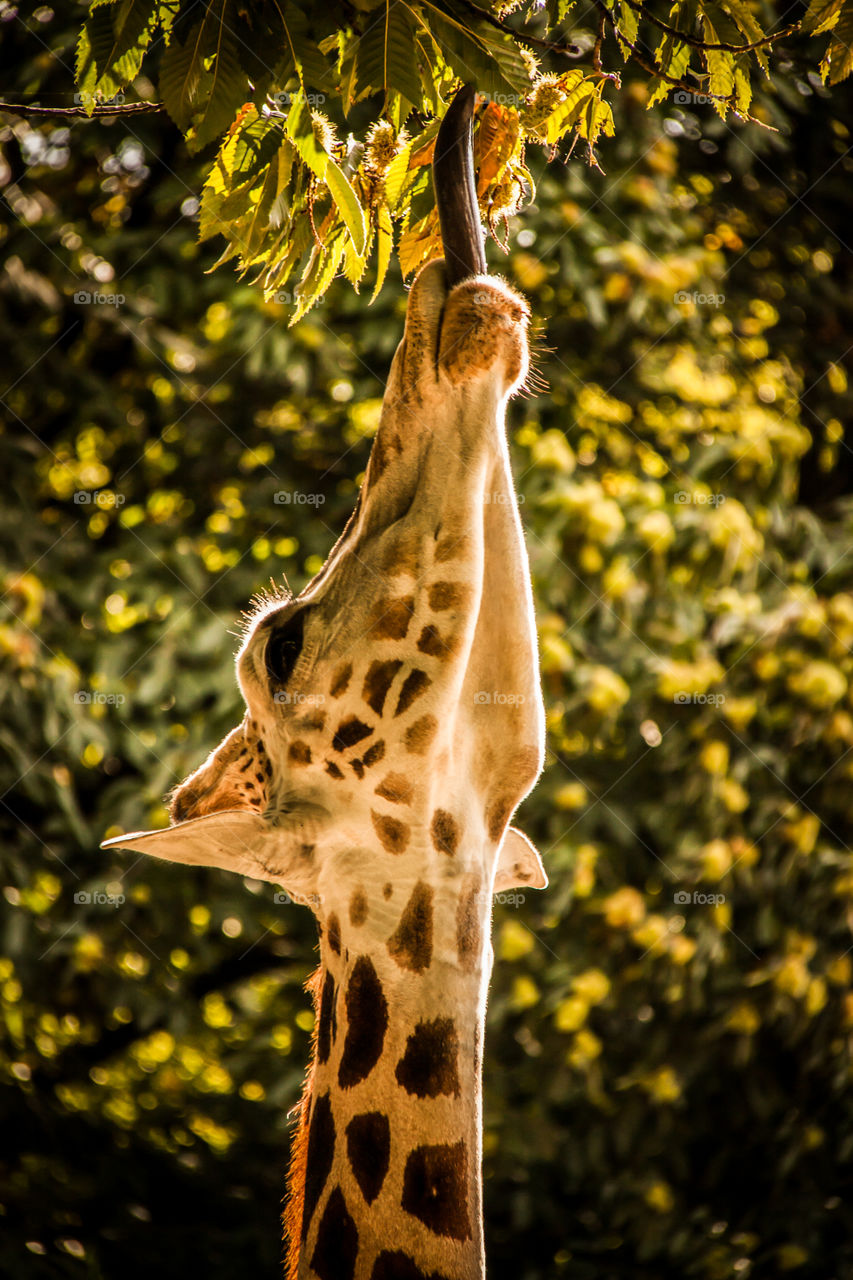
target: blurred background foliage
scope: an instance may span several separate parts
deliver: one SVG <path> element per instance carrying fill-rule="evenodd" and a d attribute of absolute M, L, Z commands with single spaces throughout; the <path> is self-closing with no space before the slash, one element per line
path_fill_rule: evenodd
<path fill-rule="evenodd" d="M 485 1080 L 486 1236 L 493 1279 L 844 1278 L 853 1274 L 851 1031 L 853 696 L 853 441 L 850 434 L 850 88 L 828 92 L 791 62 L 764 106 L 782 132 L 726 126 L 709 108 L 645 107 L 643 85 L 623 95 L 604 174 L 537 158 L 538 200 L 490 263 L 528 293 L 538 325 L 538 368 L 548 390 L 512 404 L 510 432 L 537 597 L 549 730 L 548 769 L 518 819 L 543 850 L 550 890 L 497 908 Z M 315 928 L 307 910 L 274 903 L 271 887 L 97 850 L 103 835 L 166 822 L 163 798 L 242 714 L 231 663 L 241 608 L 273 576 L 299 588 L 319 566 L 354 503 L 406 305 L 395 269 L 372 308 L 342 283 L 300 324 L 225 271 L 204 275 L 216 254 L 195 240 L 203 159 L 193 159 L 165 118 L 64 125 L 6 117 L 0 133 L 3 547 L 0 991 L 0 1273 L 17 1278 L 183 1276 L 195 1265 L 216 1277 L 279 1275 L 279 1214 L 290 1125 L 309 1051 L 312 1016 L 302 985 L 315 960 Z M 1 5 L 6 95 L 61 92 L 79 18 L 38 8 L 23 22 Z M 323 496 L 313 505 L 273 501 L 282 490 Z"/>

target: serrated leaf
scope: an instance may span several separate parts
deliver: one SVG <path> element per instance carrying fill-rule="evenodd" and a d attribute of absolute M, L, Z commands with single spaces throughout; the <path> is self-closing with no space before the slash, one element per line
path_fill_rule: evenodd
<path fill-rule="evenodd" d="M 346 245 L 346 235 L 343 225 L 339 225 L 329 233 L 327 242 L 322 248 L 316 246 L 305 272 L 295 291 L 297 302 L 296 310 L 289 323 L 289 327 L 298 322 L 324 294 L 337 273 Z"/>
<path fill-rule="evenodd" d="M 547 142 L 552 145 L 559 141 L 576 123 L 585 105 L 595 93 L 595 83 L 588 80 L 582 80 L 577 86 L 551 115 L 547 120 L 545 133 Z"/>
<path fill-rule="evenodd" d="M 624 0 L 620 0 L 619 10 L 620 14 L 618 24 L 619 33 L 624 36 L 626 40 L 632 44 L 636 43 L 638 31 L 638 16 L 635 10 Z M 626 61 L 630 53 L 628 46 L 620 41 L 620 48 Z"/>
<path fill-rule="evenodd" d="M 230 26 L 236 20 L 233 8 L 229 8 L 229 0 L 221 0 L 213 43 L 213 65 L 200 81 L 199 108 L 193 115 L 193 137 L 188 141 L 191 150 L 198 150 L 225 132 L 249 93 L 250 88 L 238 56 L 236 41 Z"/>
<path fill-rule="evenodd" d="M 160 95 L 169 115 L 182 132 L 186 132 L 190 126 L 210 35 L 210 22 L 209 11 L 205 10 L 201 21 L 184 34 L 184 39 L 179 38 L 177 31 L 173 32 L 173 37 L 163 55 L 160 72 Z"/>
<path fill-rule="evenodd" d="M 77 49 L 76 75 L 78 87 L 82 95 L 94 95 L 110 98 L 123 89 L 138 73 L 159 21 L 161 5 L 152 0 L 121 0 L 116 5 L 93 7 L 80 33 Z M 172 0 L 170 4 L 161 6 L 169 12 L 175 9 L 178 0 Z M 89 105 L 84 96 L 84 105 Z"/>
<path fill-rule="evenodd" d="M 390 164 L 385 175 L 385 194 L 390 210 L 396 211 L 403 199 L 417 179 L 417 166 L 410 167 L 412 159 L 424 151 L 427 145 L 432 142 L 438 131 L 440 120 L 433 120 L 425 130 L 407 143 Z"/>
<path fill-rule="evenodd" d="M 403 0 L 384 0 L 383 12 L 375 16 L 367 30 L 358 41 L 355 68 L 355 81 L 353 100 L 381 90 L 394 90 L 403 95 L 414 107 L 420 107 L 422 100 L 421 83 L 413 56 L 415 25 L 412 14 Z"/>
<path fill-rule="evenodd" d="M 291 75 L 295 74 L 304 93 L 328 89 L 330 82 L 330 68 L 309 28 L 307 17 L 297 5 L 280 0 L 271 0 L 280 28 L 278 38 L 273 41 L 273 47 L 276 51 L 283 50 L 274 73 L 275 82 L 284 86 Z"/>
<path fill-rule="evenodd" d="M 743 0 L 721 0 L 721 9 L 730 18 L 737 29 L 745 38 L 745 43 L 753 43 L 763 39 L 766 34 Z M 766 49 L 758 48 L 752 51 L 766 75 L 770 74 Z M 721 42 L 735 44 L 739 43 L 733 32 L 727 32 L 722 24 L 717 24 L 724 33 Z M 746 66 L 743 66 L 743 73 L 748 74 Z"/>
<path fill-rule="evenodd" d="M 376 299 L 383 285 L 393 248 L 393 226 L 389 209 L 384 203 L 378 209 L 376 223 L 377 267 L 376 282 L 371 299 L 371 303 Z"/>
<path fill-rule="evenodd" d="M 832 32 L 832 39 L 820 67 L 823 79 L 833 85 L 847 78 L 853 70 L 853 7 L 848 0 Z"/>
<path fill-rule="evenodd" d="M 476 23 L 463 22 L 438 9 L 427 0 L 422 0 L 422 7 L 426 14 L 431 35 L 441 51 L 443 58 L 463 81 L 474 81 L 481 92 L 494 96 L 507 94 L 514 98 L 529 86 L 529 78 L 526 73 L 520 81 L 505 71 L 509 61 L 514 69 L 517 64 L 507 48 L 484 36 Z"/>
<path fill-rule="evenodd" d="M 833 28 L 844 6 L 845 0 L 811 0 L 801 25 L 802 33 L 815 35 L 820 34 Z"/>
<path fill-rule="evenodd" d="M 365 252 L 366 232 L 364 213 L 357 195 L 354 189 L 335 160 L 330 157 L 323 177 L 348 231 L 356 253 L 360 256 Z"/>
<path fill-rule="evenodd" d="M 674 79 L 681 79 L 689 68 L 691 53 L 690 47 L 667 36 L 661 43 L 656 54 L 657 62 L 665 72 Z M 647 102 L 647 109 L 651 109 L 657 102 L 665 98 L 675 86 L 668 80 L 660 78 L 653 82 L 654 86 Z"/>

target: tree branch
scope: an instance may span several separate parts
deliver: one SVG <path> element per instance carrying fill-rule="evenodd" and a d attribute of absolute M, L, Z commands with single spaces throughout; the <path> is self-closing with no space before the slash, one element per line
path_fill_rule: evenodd
<path fill-rule="evenodd" d="M 791 24 L 780 32 L 762 37 L 761 39 L 744 45 L 734 45 L 722 43 L 710 43 L 677 30 L 650 13 L 639 0 L 624 0 L 630 8 L 671 37 L 691 47 L 705 51 L 722 51 L 736 53 L 748 52 L 773 43 L 791 34 L 800 28 L 799 22 Z"/>
<path fill-rule="evenodd" d="M 574 58 L 580 57 L 584 50 L 578 46 L 557 43 L 511 28 L 494 15 L 475 4 L 470 0 L 459 0 L 461 6 L 499 31 L 515 40 L 540 50 L 563 56 Z"/>
<path fill-rule="evenodd" d="M 36 105 L 0 102 L 0 111 L 20 117 L 47 116 L 82 118 L 87 120 L 105 116 L 129 115 L 160 112 L 164 110 L 163 104 L 145 102 L 125 104 L 107 105 L 97 104 L 91 112 L 81 105 L 70 107 L 51 107 Z"/>

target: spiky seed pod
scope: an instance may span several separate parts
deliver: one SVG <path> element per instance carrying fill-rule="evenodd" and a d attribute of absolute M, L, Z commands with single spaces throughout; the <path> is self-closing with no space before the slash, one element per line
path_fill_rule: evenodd
<path fill-rule="evenodd" d="M 366 138 L 365 165 L 383 174 L 407 140 L 404 130 L 398 135 L 390 122 L 379 120 L 370 126 Z"/>

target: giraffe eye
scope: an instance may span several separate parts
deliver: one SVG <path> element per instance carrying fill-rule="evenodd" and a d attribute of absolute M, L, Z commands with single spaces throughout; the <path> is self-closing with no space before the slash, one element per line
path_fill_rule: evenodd
<path fill-rule="evenodd" d="M 275 630 L 268 640 L 265 652 L 265 661 L 270 683 L 279 687 L 286 684 L 291 674 L 302 648 L 304 627 L 304 611 L 300 610 L 294 614 L 281 626 Z"/>

